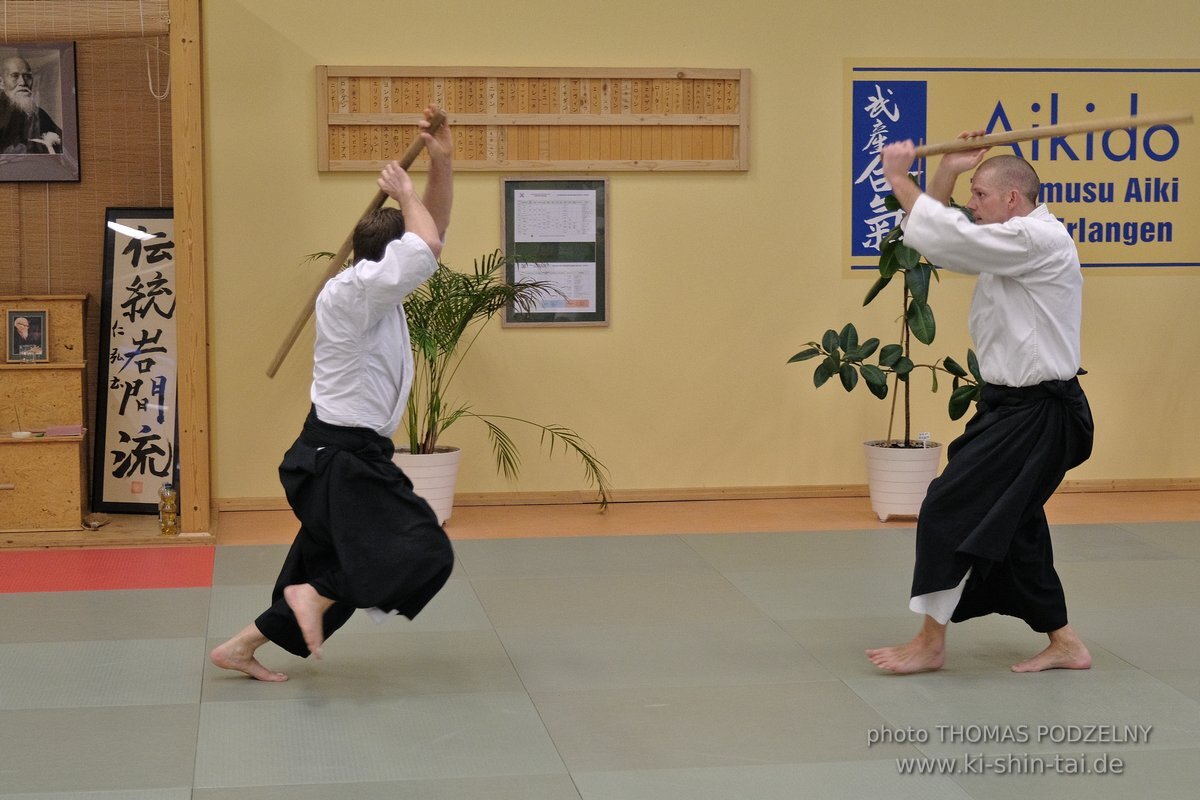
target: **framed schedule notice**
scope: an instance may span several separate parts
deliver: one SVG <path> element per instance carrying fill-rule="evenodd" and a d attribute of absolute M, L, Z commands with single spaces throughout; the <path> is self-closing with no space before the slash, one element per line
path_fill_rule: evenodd
<path fill-rule="evenodd" d="M 542 296 L 533 307 L 521 313 L 510 307 L 505 314 L 504 325 L 608 325 L 607 287 L 609 271 L 607 261 L 607 179 L 601 178 L 543 180 L 507 178 L 503 180 L 503 201 L 508 281 L 536 280 L 550 283 L 558 291 Z"/>

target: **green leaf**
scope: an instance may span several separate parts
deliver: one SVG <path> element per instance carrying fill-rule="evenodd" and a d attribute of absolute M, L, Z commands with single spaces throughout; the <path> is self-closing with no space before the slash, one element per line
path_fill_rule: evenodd
<path fill-rule="evenodd" d="M 972 349 L 968 349 L 968 367 L 971 373 L 979 384 L 984 384 L 985 382 L 980 373 L 977 357 Z"/>
<path fill-rule="evenodd" d="M 890 279 L 900 268 L 900 264 L 897 258 L 896 250 L 900 246 L 896 240 L 892 240 L 890 237 L 881 244 L 881 253 L 879 263 L 879 269 L 881 277 Z"/>
<path fill-rule="evenodd" d="M 843 364 L 840 370 L 840 376 L 843 387 L 849 392 L 854 389 L 858 382 L 859 378 L 858 372 L 851 364 Z"/>
<path fill-rule="evenodd" d="M 857 360 L 861 361 L 871 356 L 876 351 L 881 341 L 877 338 L 871 338 L 862 343 L 858 349 L 857 356 Z"/>
<path fill-rule="evenodd" d="M 907 379 L 908 374 L 912 371 L 915 365 L 908 357 L 901 357 L 892 368 L 895 374 L 903 379 Z"/>
<path fill-rule="evenodd" d="M 894 367 L 903 355 L 903 348 L 898 344 L 890 344 L 883 347 L 880 353 L 879 360 L 879 364 L 884 367 Z"/>
<path fill-rule="evenodd" d="M 787 363 L 793 363 L 808 360 L 817 356 L 821 355 L 821 351 L 815 347 L 810 347 L 799 352 L 789 359 Z"/>
<path fill-rule="evenodd" d="M 967 372 L 955 360 L 948 356 L 943 359 L 943 366 L 948 372 L 957 378 L 962 378 L 967 377 Z"/>
<path fill-rule="evenodd" d="M 487 427 L 498 469 L 506 479 L 513 480 L 519 475 L 520 460 L 519 453 L 515 444 L 509 435 L 495 423 L 483 417 L 478 417 Z"/>
<path fill-rule="evenodd" d="M 862 377 L 869 387 L 882 385 L 886 386 L 887 382 L 887 374 L 874 365 L 865 364 L 860 367 Z"/>
<path fill-rule="evenodd" d="M 862 305 L 865 306 L 871 303 L 880 292 L 891 282 L 892 275 L 882 276 L 876 281 L 868 292 L 863 301 Z"/>
<path fill-rule="evenodd" d="M 928 304 L 914 300 L 910 302 L 907 314 L 907 321 L 912 334 L 921 342 L 928 345 L 933 342 L 936 332 L 936 326 L 932 309 Z"/>
<path fill-rule="evenodd" d="M 539 429 L 541 434 L 541 445 L 552 458 L 560 447 L 564 453 L 574 453 L 583 465 L 588 484 L 596 487 L 600 502 L 600 509 L 605 509 L 611 500 L 612 489 L 608 469 L 598 458 L 588 443 L 573 429 L 557 424 L 544 425 L 522 418 L 500 415 L 483 415 L 470 412 L 465 415 L 481 420 L 488 428 L 499 469 L 507 476 L 516 477 L 516 470 L 519 466 L 519 460 L 514 441 L 493 420 L 502 420 L 516 422 Z"/>
<path fill-rule="evenodd" d="M 931 369 L 932 383 L 932 387 L 931 391 L 936 394 L 938 390 L 938 384 L 937 369 Z"/>
<path fill-rule="evenodd" d="M 894 194 L 889 194 L 884 199 L 884 204 L 886 209 L 891 212 L 895 212 L 901 210 L 901 204 Z"/>
<path fill-rule="evenodd" d="M 915 301 L 925 305 L 928 301 L 928 295 L 930 283 L 930 276 L 932 269 L 927 265 L 918 264 L 906 270 L 905 277 L 906 285 Z"/>
<path fill-rule="evenodd" d="M 858 334 L 856 329 L 852 323 L 847 323 L 839 335 L 839 343 L 843 351 L 849 353 L 858 348 Z"/>
<path fill-rule="evenodd" d="M 963 416 L 969 408 L 972 401 L 976 399 L 976 395 L 978 391 L 978 387 L 974 386 L 961 386 L 951 394 L 948 405 L 948 409 L 949 415 L 952 420 L 957 420 Z"/>
<path fill-rule="evenodd" d="M 881 384 L 868 383 L 866 384 L 869 391 L 875 396 L 880 399 L 885 399 L 887 396 L 889 388 L 886 381 Z"/>
<path fill-rule="evenodd" d="M 897 245 L 895 252 L 896 258 L 902 268 L 906 269 L 911 269 L 917 266 L 920 262 L 921 255 L 914 249 L 902 243 Z"/>
<path fill-rule="evenodd" d="M 839 334 L 835 331 L 829 328 L 825 333 L 822 339 L 822 345 L 827 353 L 833 353 L 837 351 L 840 343 Z"/>
<path fill-rule="evenodd" d="M 815 370 L 813 379 L 815 387 L 819 388 L 824 385 L 837 370 L 830 369 L 827 361 L 823 361 Z"/>

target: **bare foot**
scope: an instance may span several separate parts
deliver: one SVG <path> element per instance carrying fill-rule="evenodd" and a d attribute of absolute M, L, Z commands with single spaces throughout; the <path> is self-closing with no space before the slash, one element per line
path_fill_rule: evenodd
<path fill-rule="evenodd" d="M 257 680 L 269 682 L 280 682 L 288 680 L 288 676 L 283 673 L 270 671 L 254 658 L 255 647 L 250 646 L 238 636 L 213 649 L 210 654 L 210 659 L 214 665 L 223 669 L 241 672 Z"/>
<path fill-rule="evenodd" d="M 312 585 L 305 583 L 285 587 L 283 591 L 284 598 L 295 615 L 305 641 L 312 655 L 319 660 L 322 656 L 321 649 L 323 642 L 323 614 L 334 602 L 320 595 Z"/>
<path fill-rule="evenodd" d="M 867 656 L 876 666 L 897 674 L 910 674 L 940 670 L 944 664 L 945 658 L 944 642 L 940 643 L 932 642 L 919 635 L 905 645 L 866 650 Z"/>
<path fill-rule="evenodd" d="M 1012 671 L 1019 673 L 1037 672 L 1053 669 L 1070 669 L 1085 670 L 1091 668 L 1092 660 L 1090 653 L 1082 641 L 1068 626 L 1050 633 L 1050 643 L 1047 648 L 1033 657 L 1012 666 Z"/>

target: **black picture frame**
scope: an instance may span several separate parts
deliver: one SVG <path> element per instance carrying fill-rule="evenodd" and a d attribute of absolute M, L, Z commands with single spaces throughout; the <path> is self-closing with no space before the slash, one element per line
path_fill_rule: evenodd
<path fill-rule="evenodd" d="M 52 43 L 0 44 L 0 182 L 76 182 L 80 180 L 79 142 L 75 48 L 73 42 Z M 35 112 L 21 112 L 8 97 L 14 90 L 15 59 L 30 67 L 25 80 L 33 82 L 30 90 Z M 58 132 L 42 129 L 48 126 L 58 128 Z M 32 140 L 28 137 L 32 129 L 35 135 Z"/>
<path fill-rule="evenodd" d="M 521 312 L 509 305 L 502 320 L 502 326 L 608 326 L 609 320 L 608 208 L 608 178 L 591 176 L 554 178 L 513 177 L 503 179 L 502 201 L 507 281 L 511 283 L 524 279 L 547 281 L 558 286 L 562 294 L 547 295 L 540 299 L 537 307 Z"/>
<path fill-rule="evenodd" d="M 7 363 L 45 363 L 49 361 L 49 326 L 48 313 L 45 308 L 22 308 L 7 309 L 5 323 L 7 334 L 6 359 Z M 19 324 L 27 337 L 26 343 L 22 343 L 18 329 Z"/>

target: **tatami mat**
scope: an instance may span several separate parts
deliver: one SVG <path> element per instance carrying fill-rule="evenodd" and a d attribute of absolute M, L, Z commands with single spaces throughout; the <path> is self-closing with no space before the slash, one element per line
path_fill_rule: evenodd
<path fill-rule="evenodd" d="M 0 800 L 325 800 L 332 798 L 447 800 L 851 800 L 871 796 L 933 800 L 1009 798 L 1193 798 L 1200 769 L 1200 645 L 1193 631 L 1200 606 L 1200 523 L 1177 519 L 1057 521 L 1053 532 L 1073 622 L 1094 653 L 1092 671 L 1015 675 L 1007 667 L 1041 649 L 1045 640 L 1014 619 L 991 617 L 951 627 L 946 670 L 916 677 L 883 675 L 865 659 L 864 648 L 909 639 L 919 622 L 906 608 L 913 544 L 912 524 L 877 526 L 859 516 L 858 523 L 802 532 L 749 523 L 741 534 L 643 518 L 639 536 L 455 537 L 459 565 L 445 589 L 414 622 L 391 618 L 378 626 L 359 613 L 327 643 L 324 660 L 300 660 L 268 644 L 258 652 L 264 664 L 290 674 L 286 684 L 261 684 L 209 665 L 206 653 L 264 609 L 286 550 L 287 523 L 259 533 L 259 542 L 172 549 L 172 560 L 208 553 L 208 575 L 197 581 L 195 564 L 175 574 L 182 588 L 82 588 L 79 565 L 134 576 L 163 556 L 136 550 L 73 553 L 60 591 L 0 591 Z M 941 731 L 1042 726 L 1148 726 L 1149 741 L 947 740 Z M 1122 762 L 1121 774 L 974 774 L 966 766 L 978 754 L 1020 765 L 1078 755 Z M 924 741 L 871 743 L 867 735 L 879 731 L 924 733 Z M 923 764 L 928 774 L 901 774 L 901 758 L 948 758 Z M 37 570 L 52 574 L 55 551 L 40 555 Z"/>

